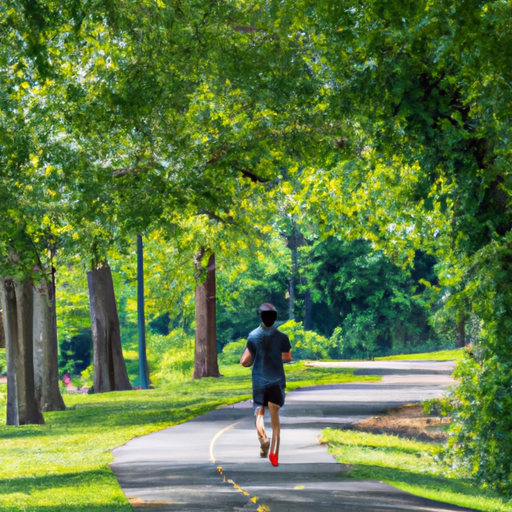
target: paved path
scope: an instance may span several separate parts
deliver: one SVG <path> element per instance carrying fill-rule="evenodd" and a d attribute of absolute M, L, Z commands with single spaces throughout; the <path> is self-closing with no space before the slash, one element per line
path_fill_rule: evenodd
<path fill-rule="evenodd" d="M 314 511 L 394 512 L 437 512 L 468 510 L 412 496 L 377 481 L 357 481 L 340 478 L 346 467 L 338 463 L 317 440 L 324 427 L 349 425 L 390 408 L 442 395 L 448 375 L 414 374 L 397 376 L 407 381 L 395 382 L 392 375 L 384 377 L 384 382 L 321 386 L 289 392 L 282 414 L 282 437 L 279 468 L 273 468 L 268 461 L 259 457 L 259 444 L 256 437 L 251 402 L 245 402 L 213 411 L 184 424 L 133 440 L 113 452 L 115 460 L 111 467 L 135 510 L 149 508 L 154 512 L 181 511 L 226 511 L 292 512 Z M 441 384 L 435 380 L 440 376 L 446 380 Z"/>

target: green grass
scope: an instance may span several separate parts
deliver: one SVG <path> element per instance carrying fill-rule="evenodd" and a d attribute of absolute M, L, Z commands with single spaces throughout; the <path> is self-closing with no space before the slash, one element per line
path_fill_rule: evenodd
<path fill-rule="evenodd" d="M 0 388 L 0 511 L 8 512 L 131 512 L 132 510 L 108 465 L 113 459 L 111 450 L 133 438 L 183 422 L 221 406 L 249 398 L 251 394 L 250 370 L 236 364 L 220 368 L 225 378 L 217 379 L 211 378 L 173 384 L 153 390 L 122 392 L 94 395 L 64 395 L 68 410 L 64 412 L 45 413 L 45 426 L 5 427 L 5 385 Z M 353 370 L 307 368 L 301 363 L 286 366 L 288 389 L 327 383 L 380 380 L 378 377 L 353 377 Z"/>
<path fill-rule="evenodd" d="M 464 349 L 455 349 L 453 350 L 445 350 L 434 352 L 411 354 L 403 354 L 391 356 L 383 357 L 377 357 L 374 359 L 380 361 L 393 360 L 429 360 L 444 361 L 455 360 L 461 357 L 464 353 Z"/>
<path fill-rule="evenodd" d="M 344 474 L 345 478 L 378 480 L 387 483 L 404 491 L 426 498 L 489 512 L 512 512 L 512 504 L 493 492 L 479 488 L 470 481 L 454 476 L 438 457 L 440 446 L 430 443 L 423 443 L 388 435 L 378 435 L 354 431 L 343 431 L 332 429 L 325 429 L 322 433 L 322 441 L 329 445 L 329 452 L 333 454 L 339 462 L 350 465 L 350 470 Z"/>

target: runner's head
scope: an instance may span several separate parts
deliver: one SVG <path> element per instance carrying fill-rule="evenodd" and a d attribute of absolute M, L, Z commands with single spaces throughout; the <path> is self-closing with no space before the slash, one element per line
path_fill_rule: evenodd
<path fill-rule="evenodd" d="M 274 306 L 270 303 L 263 303 L 259 308 L 259 310 L 263 324 L 267 327 L 271 327 L 275 322 L 277 318 L 277 312 Z"/>

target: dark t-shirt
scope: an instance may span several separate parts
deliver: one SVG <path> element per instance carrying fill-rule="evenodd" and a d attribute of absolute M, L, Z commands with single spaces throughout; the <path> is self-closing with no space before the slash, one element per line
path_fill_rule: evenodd
<path fill-rule="evenodd" d="M 263 388 L 277 384 L 285 387 L 285 376 L 281 354 L 289 352 L 291 349 L 290 341 L 287 335 L 279 331 L 273 326 L 269 328 L 261 325 L 249 334 L 247 346 L 253 358 L 252 376 L 253 388 Z"/>

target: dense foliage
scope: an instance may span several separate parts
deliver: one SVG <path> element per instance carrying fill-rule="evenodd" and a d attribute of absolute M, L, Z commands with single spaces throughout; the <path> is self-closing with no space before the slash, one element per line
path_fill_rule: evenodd
<path fill-rule="evenodd" d="M 415 256 L 413 271 L 395 265 L 382 251 L 375 251 L 369 242 L 363 240 L 347 241 L 329 239 L 325 241 L 319 241 L 307 249 L 307 263 L 304 269 L 307 285 L 311 292 L 313 301 L 313 324 L 323 335 L 330 336 L 337 327 L 341 328 L 344 349 L 338 355 L 364 357 L 394 351 L 415 351 L 441 343 L 427 321 L 436 309 L 429 294 L 422 294 L 426 286 L 419 281 L 435 283 L 437 278 L 433 269 L 434 260 L 419 252 Z"/>
<path fill-rule="evenodd" d="M 212 2 L 208 0 L 103 2 L 5 1 L 0 9 L 0 275 L 35 280 L 59 263 L 60 342 L 84 334 L 87 302 L 73 275 L 109 259 L 115 272 L 125 333 L 134 334 L 134 295 L 121 289 L 135 277 L 130 257 L 134 235 L 143 231 L 151 245 L 148 316 L 153 319 L 169 312 L 171 333 L 192 328 L 193 256 L 201 247 L 216 252 L 226 273 L 219 272 L 220 345 L 247 333 L 254 319 L 250 313 L 262 299 L 275 301 L 283 309 L 290 272 L 301 274 L 296 319 L 300 320 L 308 289 L 313 299 L 313 323 L 320 332 L 302 339 L 304 354 L 331 355 L 328 349 L 316 349 L 319 335 L 345 345 L 348 355 L 362 355 L 434 341 L 440 325 L 447 332 L 471 324 L 476 364 L 465 363 L 459 371 L 463 381 L 458 391 L 455 454 L 481 482 L 512 494 L 510 426 L 505 413 L 510 395 L 512 299 L 510 263 L 512 215 L 511 207 L 512 5 L 502 0 L 424 0 L 406 3 L 386 0 L 309 0 Z M 304 259 L 296 270 L 282 246 L 269 253 L 273 233 L 292 227 L 316 243 L 301 250 Z"/>

